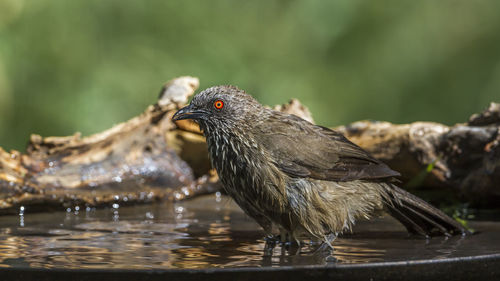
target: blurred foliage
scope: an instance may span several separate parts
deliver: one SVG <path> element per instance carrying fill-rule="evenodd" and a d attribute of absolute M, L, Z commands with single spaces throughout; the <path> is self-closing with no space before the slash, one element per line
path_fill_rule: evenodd
<path fill-rule="evenodd" d="M 500 96 L 500 1 L 432 0 L 417 1 L 405 0 L 380 1 L 358 0 L 326 1 L 228 1 L 42 0 L 0 0 L 0 147 L 24 150 L 29 134 L 68 135 L 78 131 L 88 134 L 97 132 L 136 115 L 155 100 L 163 82 L 179 75 L 192 75 L 200 77 L 203 88 L 218 84 L 234 84 L 252 94 L 263 103 L 273 105 L 295 97 L 310 107 L 317 122 L 330 127 L 362 119 L 373 119 L 400 122 L 427 120 L 449 124 L 465 121 L 471 113 L 478 112 Z"/>

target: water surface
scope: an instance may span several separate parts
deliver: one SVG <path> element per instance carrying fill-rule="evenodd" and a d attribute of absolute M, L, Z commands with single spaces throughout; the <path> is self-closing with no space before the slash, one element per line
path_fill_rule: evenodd
<path fill-rule="evenodd" d="M 316 246 L 306 245 L 298 255 L 279 246 L 275 248 L 272 256 L 263 256 L 264 234 L 258 225 L 249 218 L 226 196 L 209 195 L 178 203 L 165 202 L 139 206 L 121 207 L 117 204 L 105 209 L 94 209 L 82 207 L 75 207 L 58 212 L 30 214 L 27 210 L 20 210 L 20 215 L 0 217 L 0 267 L 33 268 L 155 269 L 188 268 L 274 266 L 289 265 L 321 265 L 326 263 L 324 252 L 316 250 Z M 469 237 L 435 237 L 431 239 L 409 238 L 402 226 L 390 218 L 381 218 L 359 223 L 352 234 L 346 234 L 334 242 L 335 250 L 333 255 L 338 263 L 360 263 L 449 258 L 500 253 L 500 222 L 488 221 L 473 221 L 469 224 L 480 233 Z"/>

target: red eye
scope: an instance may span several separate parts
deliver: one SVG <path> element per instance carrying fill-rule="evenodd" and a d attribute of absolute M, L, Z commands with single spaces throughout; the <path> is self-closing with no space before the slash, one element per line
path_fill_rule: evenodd
<path fill-rule="evenodd" d="M 214 107 L 217 109 L 222 109 L 224 105 L 223 101 L 222 100 L 218 100 L 214 102 Z"/>

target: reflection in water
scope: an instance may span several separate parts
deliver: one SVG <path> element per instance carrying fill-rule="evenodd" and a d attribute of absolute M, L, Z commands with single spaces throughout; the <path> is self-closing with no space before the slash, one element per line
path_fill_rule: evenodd
<path fill-rule="evenodd" d="M 335 245 L 335 251 L 333 255 L 337 261 L 342 262 L 351 263 L 374 262 L 379 262 L 383 261 L 386 250 L 382 249 L 375 249 L 369 248 L 366 242 L 348 241 L 352 243 L 339 243 Z"/>
<path fill-rule="evenodd" d="M 255 266 L 312 265 L 326 264 L 327 252 L 315 245 L 305 244 L 299 253 L 285 247 L 276 246 L 272 256 L 263 256 L 264 244 L 263 233 L 255 223 L 247 217 L 227 198 L 212 195 L 180 203 L 165 203 L 145 206 L 123 207 L 115 205 L 107 209 L 97 210 L 89 208 L 80 208 L 63 212 L 39 214 L 25 214 L 24 210 L 17 216 L 0 217 L 0 267 L 71 268 L 125 268 L 129 269 L 168 268 L 244 267 Z M 483 232 L 471 237 L 434 238 L 430 239 L 408 238 L 403 228 L 391 219 L 384 218 L 369 222 L 361 222 L 352 234 L 346 234 L 334 242 L 335 250 L 332 255 L 339 263 L 359 263 L 427 259 L 438 259 L 500 252 L 500 223 L 476 222 L 473 226 Z"/>

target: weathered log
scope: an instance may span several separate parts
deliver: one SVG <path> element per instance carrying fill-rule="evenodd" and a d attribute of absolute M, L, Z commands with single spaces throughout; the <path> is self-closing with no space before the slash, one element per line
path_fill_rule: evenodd
<path fill-rule="evenodd" d="M 171 116 L 194 92 L 198 86 L 198 79 L 190 77 L 183 77 L 172 80 L 164 86 L 157 104 L 149 106 L 144 113 L 124 123 L 119 124 L 104 132 L 83 138 L 78 134 L 67 137 L 51 137 L 43 138 L 38 135 L 32 135 L 25 155 L 15 151 L 8 153 L 0 149 L 0 213 L 16 213 L 21 206 L 24 210 L 47 209 L 53 207 L 77 207 L 81 208 L 106 204 L 127 204 L 165 199 L 178 200 L 197 193 L 210 191 L 218 185 L 207 176 L 195 178 L 191 167 L 181 159 L 169 143 L 169 133 L 175 130 L 175 126 L 171 121 Z"/>
<path fill-rule="evenodd" d="M 205 140 L 195 123 L 185 120 L 173 124 L 171 120 L 173 113 L 187 102 L 198 86 L 198 79 L 190 77 L 182 77 L 173 80 L 165 85 L 156 104 L 149 106 L 143 114 L 96 135 L 83 138 L 78 134 L 68 137 L 50 137 L 32 136 L 25 155 L 15 151 L 8 153 L 0 148 L 0 214 L 17 212 L 22 207 L 27 211 L 57 208 L 90 207 L 104 205 L 142 203 L 157 200 L 179 200 L 209 192 L 214 192 L 220 188 L 216 175 L 210 166 Z M 487 110 L 470 118 L 469 122 L 449 127 L 438 123 L 420 122 L 400 125 L 383 122 L 362 121 L 337 128 L 353 141 L 387 163 L 394 169 L 400 171 L 404 182 L 413 185 L 449 190 L 469 201 L 495 204 L 500 201 L 500 193 L 496 183 L 500 182 L 500 133 L 500 105 L 492 103 Z M 295 99 L 274 109 L 295 114 L 312 121 L 310 112 Z"/>
<path fill-rule="evenodd" d="M 472 115 L 467 123 L 457 124 L 451 127 L 436 123 L 428 122 L 418 122 L 400 125 L 383 122 L 362 121 L 338 128 L 351 140 L 370 152 L 377 158 L 387 163 L 394 169 L 399 171 L 403 176 L 403 180 L 407 182 L 416 177 L 424 171 L 425 176 L 418 185 L 430 188 L 446 188 L 451 190 L 465 201 L 478 204 L 495 205 L 500 202 L 500 104 L 493 103 L 482 113 Z"/>

